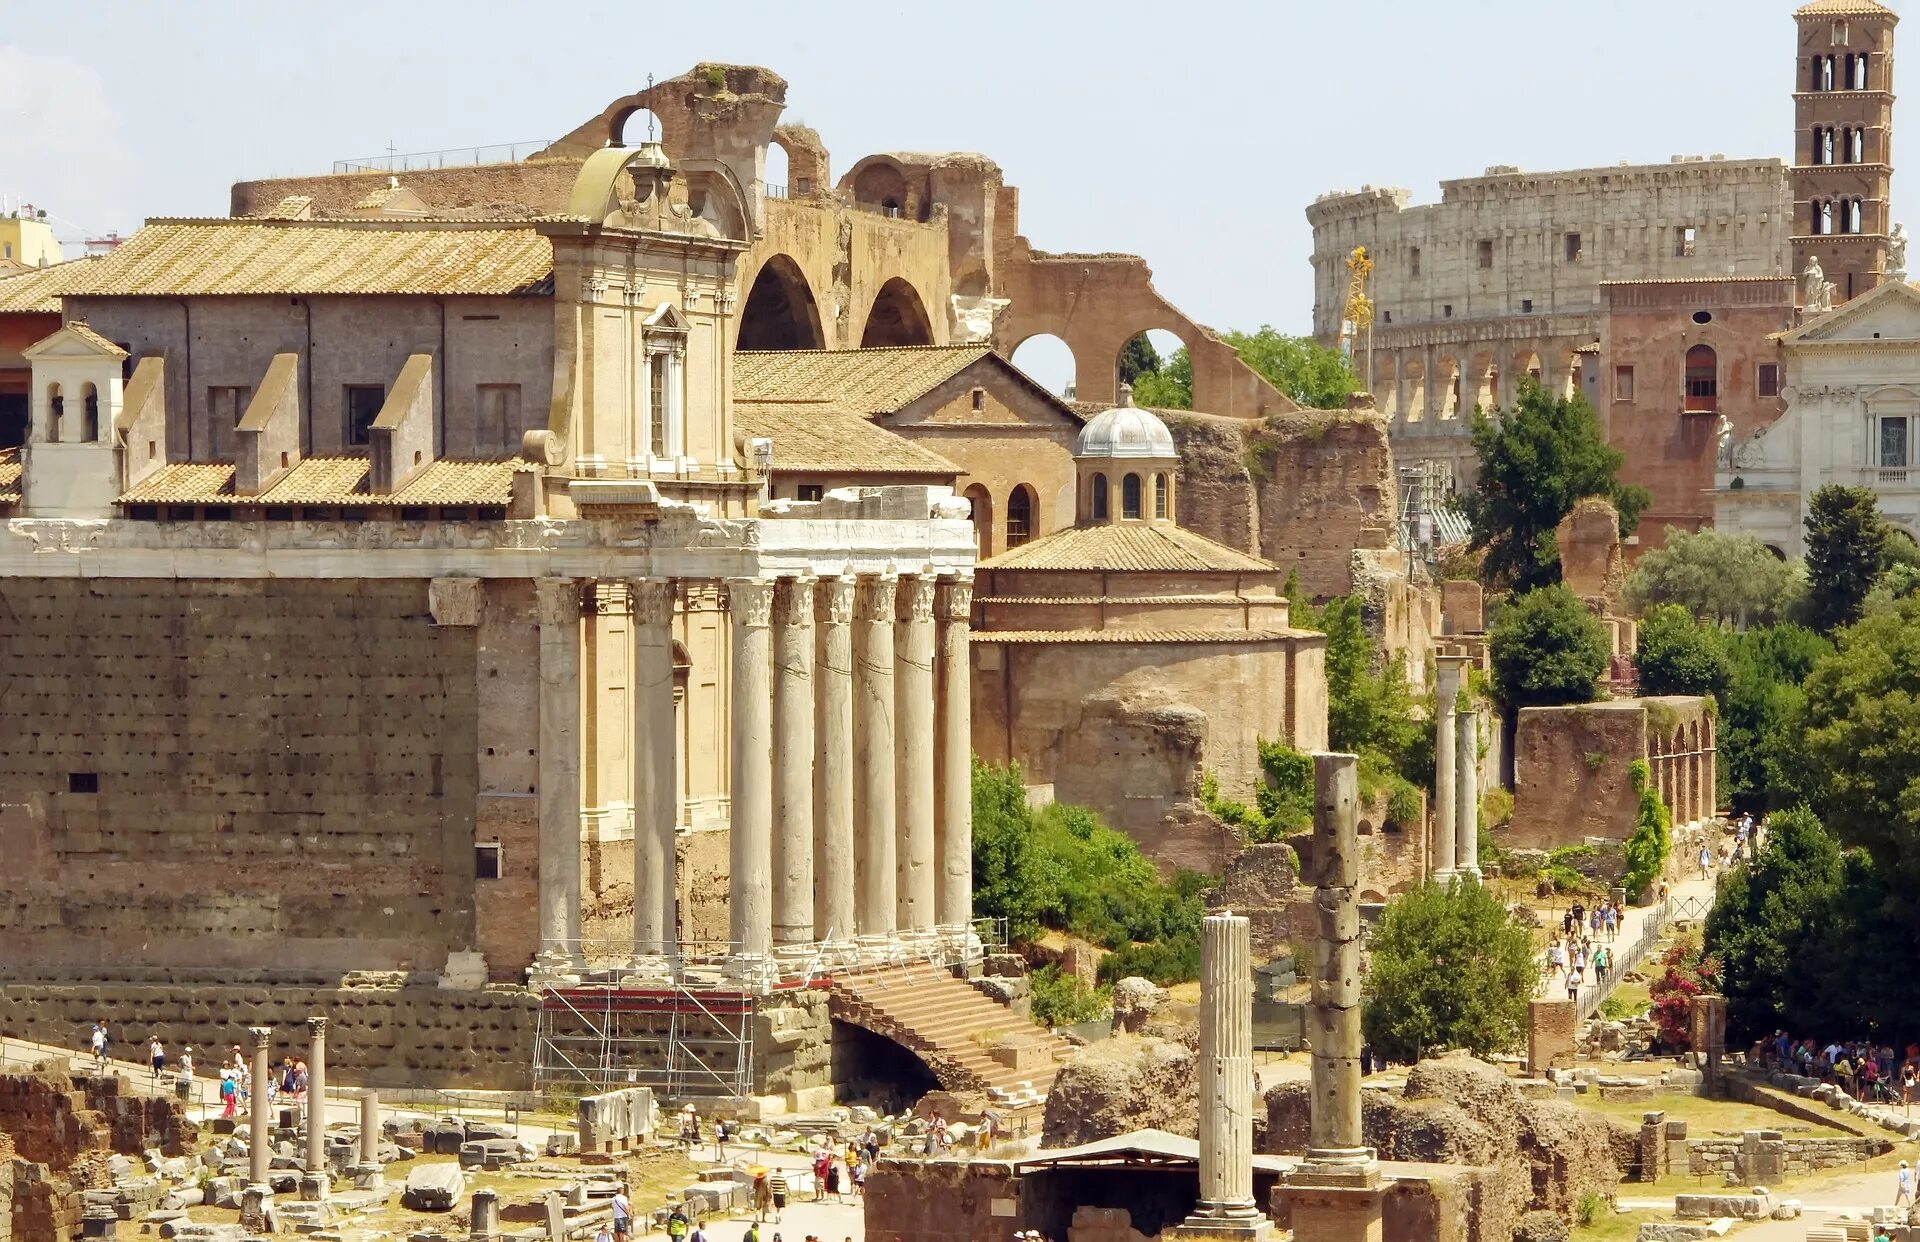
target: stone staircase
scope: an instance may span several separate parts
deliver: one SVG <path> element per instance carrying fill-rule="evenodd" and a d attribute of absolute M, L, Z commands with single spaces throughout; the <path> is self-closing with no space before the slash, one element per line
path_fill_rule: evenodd
<path fill-rule="evenodd" d="M 1072 1045 L 971 986 L 967 981 L 925 965 L 834 977 L 830 986 L 830 1016 L 882 1035 L 918 1054 L 944 1089 L 985 1091 L 993 1100 L 1017 1108 L 1043 1101 L 1054 1080 L 1059 1061 L 1072 1052 Z"/>

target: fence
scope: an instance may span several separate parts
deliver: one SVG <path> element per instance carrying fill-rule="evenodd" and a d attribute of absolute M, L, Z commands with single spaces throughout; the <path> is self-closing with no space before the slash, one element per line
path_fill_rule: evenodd
<path fill-rule="evenodd" d="M 1629 946 L 1617 952 L 1604 980 L 1596 986 L 1581 993 L 1577 1005 L 1577 1017 L 1581 1020 L 1590 1019 L 1627 973 L 1643 961 L 1667 929 L 1673 917 L 1675 899 L 1670 897 L 1664 902 L 1647 910 L 1639 934 Z"/>
<path fill-rule="evenodd" d="M 407 153 L 389 152 L 383 155 L 334 161 L 331 168 L 334 174 L 417 171 L 442 168 L 518 162 L 551 145 L 552 138 L 474 147 Z"/>

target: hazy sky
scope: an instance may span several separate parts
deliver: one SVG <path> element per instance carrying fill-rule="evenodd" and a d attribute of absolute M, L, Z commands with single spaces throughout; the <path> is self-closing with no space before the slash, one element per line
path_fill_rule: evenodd
<path fill-rule="evenodd" d="M 970 3 L 505 3 L 492 0 L 283 3 L 177 0 L 170 4 L 9 4 L 0 27 L 0 193 L 31 200 L 66 222 L 62 235 L 136 227 L 145 216 L 225 214 L 230 181 L 275 174 L 323 172 L 338 158 L 558 137 L 625 92 L 711 59 L 764 64 L 788 79 L 788 116 L 822 132 L 836 177 L 865 153 L 893 149 L 984 151 L 1021 190 L 1022 230 L 1040 249 L 1133 252 L 1147 256 L 1160 289 L 1196 319 L 1217 327 L 1308 329 L 1312 294 L 1304 206 L 1328 188 L 1397 184 L 1432 202 L 1442 178 L 1476 175 L 1492 163 L 1549 169 L 1722 152 L 1733 158 L 1789 154 L 1794 27 L 1784 0 L 1379 0 L 1152 3 L 974 0 Z M 1920 137 L 1919 115 L 1894 148 L 1896 166 Z"/>

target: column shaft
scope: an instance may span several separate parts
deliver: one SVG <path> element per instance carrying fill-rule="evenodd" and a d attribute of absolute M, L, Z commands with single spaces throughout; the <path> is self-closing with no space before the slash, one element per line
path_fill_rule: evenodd
<path fill-rule="evenodd" d="M 1309 1013 L 1310 1040 L 1312 1051 L 1308 1164 L 1365 1163 L 1360 1104 L 1360 1000 L 1358 891 L 1359 875 L 1357 757 L 1349 754 L 1316 754 L 1315 759 L 1316 800 L 1312 865 L 1317 931 Z"/>
<path fill-rule="evenodd" d="M 773 933 L 777 944 L 803 944 L 815 939 L 813 809 L 815 684 L 814 679 L 814 581 L 811 577 L 781 578 L 776 589 L 774 647 L 774 748 Z"/>
<path fill-rule="evenodd" d="M 326 1105 L 326 1028 L 329 1020 L 322 1015 L 307 1018 L 310 1040 L 307 1062 L 308 1079 L 306 1172 L 309 1178 L 325 1179 L 328 1168 L 325 1147 Z"/>
<path fill-rule="evenodd" d="M 379 1166 L 379 1141 L 381 1137 L 381 1121 L 378 1092 L 367 1090 L 362 1093 L 360 1100 L 359 1162 L 363 1166 Z"/>
<path fill-rule="evenodd" d="M 936 855 L 934 697 L 934 578 L 918 574 L 900 580 L 895 656 L 897 841 L 896 926 L 901 931 L 925 931 L 935 927 L 938 861 Z"/>
<path fill-rule="evenodd" d="M 818 940 L 851 941 L 857 929 L 855 886 L 854 644 L 851 627 L 855 589 L 852 577 L 822 578 L 817 588 L 816 615 L 815 842 L 815 933 Z"/>
<path fill-rule="evenodd" d="M 859 933 L 868 936 L 885 936 L 896 930 L 895 875 L 896 770 L 894 718 L 894 624 L 896 579 L 888 575 L 860 580 L 854 622 L 855 656 L 854 712 L 855 808 L 858 836 L 856 871 Z"/>
<path fill-rule="evenodd" d="M 271 1028 L 253 1026 L 250 1031 L 253 1041 L 250 1089 L 249 1185 L 266 1186 L 272 1154 L 272 1145 L 268 1138 L 271 1127 L 269 1118 L 268 1081 L 271 1074 L 270 1054 Z"/>
<path fill-rule="evenodd" d="M 1430 847 L 1429 874 L 1443 878 L 1451 876 L 1456 868 L 1455 834 L 1456 830 L 1456 756 L 1457 734 L 1454 710 L 1465 665 L 1462 659 L 1442 656 L 1436 662 L 1435 740 L 1435 800 Z"/>
<path fill-rule="evenodd" d="M 674 583 L 663 578 L 631 582 L 634 653 L 632 681 L 634 850 L 633 854 L 634 954 L 644 959 L 676 956 L 678 946 L 676 828 L 678 820 L 678 740 L 675 720 L 672 622 L 675 599 Z"/>
<path fill-rule="evenodd" d="M 1252 1106 L 1254 1095 L 1251 1023 L 1252 990 L 1249 919 L 1229 913 L 1212 914 L 1203 919 L 1201 942 L 1202 968 L 1199 1045 L 1199 1202 L 1194 1215 L 1255 1214 L 1251 1161 L 1253 1153 Z"/>
<path fill-rule="evenodd" d="M 972 594 L 971 577 L 943 580 L 939 595 L 936 781 L 937 791 L 936 848 L 939 866 L 936 920 L 943 927 L 964 929 L 971 921 L 972 857 L 971 793 L 970 614 Z"/>
<path fill-rule="evenodd" d="M 581 901 L 580 792 L 580 583 L 571 579 L 540 578 L 536 583 L 540 631 L 538 795 L 539 835 L 539 929 L 542 950 L 574 959 L 579 955 Z"/>
<path fill-rule="evenodd" d="M 1456 724 L 1456 818 L 1455 863 L 1458 870 L 1478 877 L 1477 855 L 1479 804 L 1477 711 L 1470 705 L 1458 713 Z"/>
<path fill-rule="evenodd" d="M 770 631 L 773 583 L 766 579 L 738 578 L 728 580 L 732 630 L 732 738 L 729 914 L 732 951 L 740 962 L 749 964 L 769 956 L 772 946 L 772 841 Z"/>

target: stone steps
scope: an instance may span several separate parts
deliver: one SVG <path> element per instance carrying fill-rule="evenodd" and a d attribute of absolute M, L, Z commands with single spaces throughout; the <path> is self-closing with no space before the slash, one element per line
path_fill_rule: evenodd
<path fill-rule="evenodd" d="M 946 1089 L 990 1091 L 1007 1098 L 1043 1099 L 1055 1075 L 1059 1058 L 1071 1048 L 1066 1042 L 955 977 L 896 969 L 834 979 L 831 988 L 832 1016 L 886 1036 L 919 1055 Z M 1004 1040 L 1024 1046 L 1020 1065 L 1007 1065 L 994 1056 L 987 1043 Z"/>

